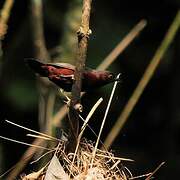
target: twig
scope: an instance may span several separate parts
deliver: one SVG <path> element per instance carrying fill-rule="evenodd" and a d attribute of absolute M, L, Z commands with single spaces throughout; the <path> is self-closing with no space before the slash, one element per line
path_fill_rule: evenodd
<path fill-rule="evenodd" d="M 107 119 L 107 115 L 109 111 L 109 110 L 113 97 L 116 87 L 118 82 L 116 81 L 114 84 L 111 94 L 107 107 L 105 113 L 102 123 L 100 129 L 96 143 L 92 154 L 91 169 L 93 165 L 93 163 L 97 149 L 100 139 L 101 134 L 105 123 L 106 117 Z M 120 74 L 118 74 L 117 78 L 119 78 Z"/>
<path fill-rule="evenodd" d="M 37 148 L 47 150 L 53 150 L 42 146 L 32 144 L 26 143 L 22 141 L 20 141 L 13 139 L 2 136 L 0 136 L 1 139 L 3 139 L 13 142 L 25 145 Z"/>
<path fill-rule="evenodd" d="M 7 25 L 10 14 L 10 12 L 13 6 L 14 0 L 6 0 L 4 3 L 4 4 L 1 11 L 0 12 L 0 72 L 1 74 L 2 63 L 1 65 L 2 61 L 3 52 L 2 47 L 2 40 L 4 39 L 6 32 L 7 34 L 8 25 Z"/>
<path fill-rule="evenodd" d="M 166 162 L 162 162 L 149 176 L 144 180 L 150 180 L 151 177 L 162 167 L 165 163 Z"/>
<path fill-rule="evenodd" d="M 137 36 L 144 28 L 146 24 L 146 22 L 145 20 L 141 20 L 123 39 L 110 53 L 97 68 L 98 69 L 104 70 L 108 68 L 109 66 L 110 65 L 116 60 L 117 56 L 121 54 L 126 48 Z M 60 108 L 60 109 L 54 116 L 52 120 L 55 125 L 58 125 L 61 120 L 65 117 L 68 112 L 66 105 Z"/>
<path fill-rule="evenodd" d="M 78 113 L 77 111 L 80 104 L 81 83 L 81 78 L 83 70 L 84 70 L 86 58 L 88 44 L 89 28 L 90 13 L 91 7 L 91 1 L 93 0 L 83 0 L 82 19 L 81 25 L 80 29 L 78 33 L 78 44 L 77 53 L 76 66 L 74 76 L 75 80 L 72 87 L 72 96 L 69 110 L 70 124 L 71 127 L 69 136 L 70 143 L 73 143 L 69 146 L 71 146 L 68 151 L 74 151 L 74 150 L 76 146 L 79 129 L 79 118 Z"/>
<path fill-rule="evenodd" d="M 59 141 L 60 141 L 60 140 L 56 138 L 51 136 L 44 133 L 39 132 L 28 128 L 24 126 L 17 124 L 8 120 L 5 120 L 6 122 L 13 125 L 26 130 L 31 132 L 36 133 L 40 135 L 54 140 Z"/>
<path fill-rule="evenodd" d="M 79 135 L 81 135 L 81 137 L 86 127 L 87 126 L 90 119 L 99 105 L 102 103 L 103 99 L 102 96 L 95 104 L 91 110 L 86 118 L 86 121 L 85 119 L 84 123 L 81 128 L 81 131 Z"/>
<path fill-rule="evenodd" d="M 32 29 L 33 39 L 35 54 L 36 57 L 41 59 L 44 60 L 49 60 L 49 55 L 45 45 L 44 34 L 43 30 L 42 5 L 42 0 L 31 0 L 31 8 L 32 20 Z M 37 152 L 35 148 L 30 147 L 27 150 L 21 158 L 19 162 L 17 167 L 15 167 L 8 177 L 8 179 L 15 179 L 17 176 L 32 157 L 35 152 Z M 39 113 L 41 113 L 40 111 L 45 114 L 41 114 L 38 117 L 45 117 L 46 120 L 48 118 L 50 118 L 45 116 L 48 115 L 44 113 L 48 112 L 46 111 L 48 107 L 45 105 L 47 105 L 47 101 L 43 99 L 44 100 L 43 102 L 45 103 L 40 103 L 39 110 L 40 110 Z M 39 139 L 35 139 L 32 144 L 35 145 L 44 143 L 46 142 L 42 139 L 41 139 L 37 138 Z M 43 91 L 47 92 L 46 89 L 46 87 L 44 87 Z M 46 96 L 45 94 L 44 97 L 48 97 L 46 92 Z M 41 121 L 42 122 L 45 118 L 42 118 Z M 31 156 L 28 155 L 31 154 Z M 28 158 L 25 157 L 29 156 L 28 157 Z"/>
<path fill-rule="evenodd" d="M 138 176 L 130 177 L 129 180 L 139 179 L 145 177 L 149 176 L 150 175 L 152 174 L 150 173 L 141 175 Z"/>
<path fill-rule="evenodd" d="M 35 54 L 36 58 L 40 59 L 44 61 L 48 61 L 50 59 L 49 56 L 48 52 L 46 48 L 44 36 L 43 24 L 42 1 L 43 0 L 31 0 L 31 5 L 32 23 L 31 21 L 32 25 L 33 39 Z"/>
<path fill-rule="evenodd" d="M 54 150 L 51 150 L 45 153 L 39 157 L 35 160 L 29 163 L 32 164 L 39 162 L 38 161 L 47 155 L 51 153 L 56 151 L 56 149 L 52 149 Z"/>
<path fill-rule="evenodd" d="M 21 158 L 15 166 L 13 166 L 14 168 L 7 178 L 8 179 L 13 179 L 21 172 L 24 167 L 30 160 L 33 156 L 37 150 L 37 148 L 31 147 L 29 147 L 25 152 Z M 35 139 L 32 144 L 32 145 L 36 145 L 38 146 L 44 142 L 44 140 L 37 138 L 39 139 Z"/>
<path fill-rule="evenodd" d="M 74 153 L 73 158 L 70 169 L 72 169 L 75 159 L 79 146 L 81 139 L 86 127 L 87 126 L 90 119 L 99 105 L 100 105 L 103 100 L 103 98 L 100 98 L 95 104 L 91 110 L 86 118 L 86 119 L 83 124 L 81 128 L 81 130 L 78 137 L 76 148 Z M 81 115 L 80 118 L 82 118 Z"/>
<path fill-rule="evenodd" d="M 4 37 L 7 31 L 7 26 L 8 28 L 7 24 L 10 14 L 10 12 L 13 6 L 14 0 L 6 0 L 4 3 L 3 7 L 0 13 L 0 39 L 1 41 Z"/>
<path fill-rule="evenodd" d="M 179 28 L 180 24 L 180 12 L 179 10 L 168 31 L 163 40 L 161 44 L 155 53 L 154 57 L 153 57 L 143 75 L 137 86 L 132 95 L 127 103 L 118 119 L 108 135 L 104 143 L 107 149 L 109 148 L 121 130 L 123 126 L 127 120 L 132 111 L 139 99 L 145 88 L 152 77 L 160 62 L 163 56 L 173 40 Z"/>
<path fill-rule="evenodd" d="M 126 158 L 117 157 L 111 156 L 107 156 L 100 154 L 96 154 L 96 156 L 109 158 L 109 159 L 113 160 L 117 160 L 124 161 L 134 162 L 134 160 Z"/>
<path fill-rule="evenodd" d="M 35 57 L 44 61 L 50 61 L 50 57 L 48 52 L 46 46 L 44 35 L 43 24 L 43 1 L 41 0 L 31 0 L 32 25 L 33 39 L 34 49 L 35 53 Z M 49 87 L 39 78 L 39 89 L 40 93 L 39 102 L 39 122 L 41 130 L 44 131 L 44 130 L 49 134 L 51 134 L 51 118 L 54 105 L 55 95 Z"/>
<path fill-rule="evenodd" d="M 36 138 L 47 140 L 50 141 L 48 140 L 52 141 L 52 139 L 39 135 L 31 134 L 26 134 L 26 136 Z"/>

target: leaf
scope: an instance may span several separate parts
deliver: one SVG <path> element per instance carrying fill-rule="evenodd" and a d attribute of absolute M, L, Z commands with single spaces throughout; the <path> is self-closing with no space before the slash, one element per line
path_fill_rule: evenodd
<path fill-rule="evenodd" d="M 45 176 L 45 180 L 70 180 L 70 179 L 66 173 L 65 172 L 58 159 L 56 155 L 54 155 L 49 165 Z"/>

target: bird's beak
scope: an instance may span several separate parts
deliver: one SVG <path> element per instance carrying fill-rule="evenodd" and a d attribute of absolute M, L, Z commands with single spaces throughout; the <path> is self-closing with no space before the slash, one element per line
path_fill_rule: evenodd
<path fill-rule="evenodd" d="M 119 83 L 120 79 L 121 73 L 120 73 L 116 76 L 115 81 L 118 81 Z"/>

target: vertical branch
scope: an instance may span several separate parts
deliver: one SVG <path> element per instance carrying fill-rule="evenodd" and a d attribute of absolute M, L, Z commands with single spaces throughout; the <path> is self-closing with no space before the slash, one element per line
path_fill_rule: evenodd
<path fill-rule="evenodd" d="M 89 29 L 89 24 L 90 16 L 91 4 L 92 0 L 83 0 L 82 18 L 81 25 L 81 26 L 78 32 L 78 46 L 77 50 L 76 67 L 74 77 L 75 80 L 72 87 L 72 97 L 69 112 L 70 124 L 71 128 L 69 136 L 70 141 L 74 142 L 72 143 L 74 144 L 70 143 L 71 147 L 71 150 L 75 150 L 74 149 L 76 145 L 76 141 L 78 136 L 79 126 L 79 118 L 77 110 L 78 110 L 80 103 L 81 84 L 82 80 L 81 82 L 82 73 L 84 69 L 85 66 L 86 56 L 88 44 L 88 39 L 90 30 Z"/>
<path fill-rule="evenodd" d="M 89 28 L 90 12 L 91 4 L 91 0 L 84 0 L 83 3 L 82 19 L 81 26 L 78 32 L 78 42 L 77 57 L 76 61 L 75 78 L 74 76 L 75 80 L 74 83 L 72 87 L 72 101 L 71 105 L 73 105 L 73 106 L 80 102 L 81 83 L 81 77 L 85 66 L 86 56 L 88 44 Z"/>
<path fill-rule="evenodd" d="M 50 61 L 49 53 L 48 52 L 46 48 L 44 36 L 43 23 L 43 1 L 41 0 L 33 0 L 31 1 L 32 19 L 33 39 L 34 49 L 36 58 L 40 59 L 44 61 Z M 42 79 L 40 78 L 39 85 L 40 96 L 39 103 L 39 122 L 41 129 L 41 130 L 45 131 L 50 134 L 51 132 L 51 119 L 54 103 L 55 96 L 49 88 L 48 84 L 44 83 L 45 82 L 40 80 Z"/>
<path fill-rule="evenodd" d="M 0 13 L 0 40 L 2 40 L 7 31 L 7 26 L 8 28 L 7 24 L 10 14 L 10 12 L 12 8 L 14 1 L 15 0 L 6 0 Z"/>
<path fill-rule="evenodd" d="M 46 60 L 50 59 L 49 58 L 48 52 L 45 45 L 44 33 L 43 28 L 43 21 L 42 4 L 42 0 L 32 0 L 31 3 L 31 11 L 32 17 L 31 21 L 32 25 L 33 39 L 34 48 L 36 57 L 40 59 Z"/>
<path fill-rule="evenodd" d="M 2 46 L 2 40 L 4 39 L 5 35 L 7 32 L 8 26 L 7 24 L 9 19 L 10 13 L 14 3 L 14 0 L 6 0 L 4 3 L 4 4 L 1 11 L 0 12 L 0 74 L 1 72 L 1 66 L 3 53 Z"/>
<path fill-rule="evenodd" d="M 35 54 L 36 57 L 42 59 L 47 59 L 48 61 L 49 57 L 48 52 L 46 48 L 45 43 L 43 29 L 42 7 L 42 0 L 31 0 L 31 21 L 33 38 L 33 42 Z M 15 179 L 22 170 L 30 160 L 37 151 L 37 148 L 31 147 L 29 147 L 23 155 L 15 167 L 12 171 L 7 178 L 8 179 Z M 47 97 L 45 100 L 45 98 L 41 98 L 41 101 L 42 102 L 42 99 L 44 100 L 42 104 L 40 102 L 40 106 L 39 110 L 40 110 L 44 109 L 43 110 L 42 112 L 39 111 L 39 113 L 44 115 L 43 116 L 44 119 L 46 117 L 45 113 L 46 115 L 46 103 L 48 99 Z M 34 145 L 39 145 L 44 143 L 44 139 L 40 139 L 36 138 L 32 143 Z M 42 86 L 41 90 L 42 89 L 41 91 L 45 89 Z"/>

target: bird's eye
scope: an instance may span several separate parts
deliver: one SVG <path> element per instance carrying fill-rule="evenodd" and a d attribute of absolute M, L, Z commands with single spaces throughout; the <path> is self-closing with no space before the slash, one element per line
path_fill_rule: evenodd
<path fill-rule="evenodd" d="M 111 74 L 107 77 L 110 79 L 113 79 L 114 75 L 113 77 L 113 74 Z"/>

